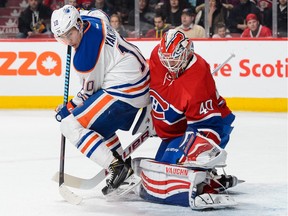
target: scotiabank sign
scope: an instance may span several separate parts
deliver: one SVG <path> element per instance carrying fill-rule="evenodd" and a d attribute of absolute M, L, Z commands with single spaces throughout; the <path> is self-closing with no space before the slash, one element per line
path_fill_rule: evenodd
<path fill-rule="evenodd" d="M 275 64 L 271 63 L 254 63 L 249 60 L 251 59 L 243 59 L 239 61 L 239 65 L 238 66 L 240 69 L 239 73 L 239 77 L 247 77 L 251 76 L 256 77 L 265 77 L 269 78 L 272 77 L 287 78 L 288 76 L 288 59 L 287 57 L 284 61 L 280 60 L 276 60 Z M 232 66 L 228 63 L 223 66 L 215 76 L 219 76 L 217 75 L 220 74 L 225 77 L 230 77 L 233 72 Z M 218 64 L 214 64 L 214 68 L 215 68 L 219 65 Z"/>
<path fill-rule="evenodd" d="M 287 40 L 259 40 L 255 41 L 241 40 L 201 40 L 199 39 L 194 41 L 194 46 L 195 52 L 203 56 L 210 65 L 212 70 L 227 59 L 233 53 L 236 55 L 216 73 L 214 75 L 215 80 L 219 93 L 226 97 L 248 97 L 271 98 L 287 98 L 288 57 L 287 52 L 288 47 Z M 24 95 L 33 96 L 59 96 L 63 95 L 66 58 L 66 46 L 52 40 L 47 42 L 30 41 L 30 40 L 18 42 L 12 41 L 0 41 L 0 95 L 7 96 L 11 95 L 20 96 Z M 133 41 L 130 42 L 137 45 L 142 52 L 145 58 L 149 60 L 151 52 L 155 46 L 160 42 L 156 41 Z M 71 63 L 70 95 L 75 95 L 81 88 L 80 83 L 77 77 L 73 71 L 73 66 Z"/>

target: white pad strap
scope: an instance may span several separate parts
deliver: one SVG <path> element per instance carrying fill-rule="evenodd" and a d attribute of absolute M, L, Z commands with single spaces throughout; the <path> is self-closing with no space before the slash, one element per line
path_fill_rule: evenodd
<path fill-rule="evenodd" d="M 181 177 L 185 176 L 188 180 L 188 174 L 189 170 L 194 172 L 194 171 L 181 166 L 173 165 L 171 165 L 163 163 L 148 159 L 142 159 L 140 163 L 140 167 L 143 169 L 156 172 L 159 173 L 163 173 L 170 176 L 179 176 Z"/>

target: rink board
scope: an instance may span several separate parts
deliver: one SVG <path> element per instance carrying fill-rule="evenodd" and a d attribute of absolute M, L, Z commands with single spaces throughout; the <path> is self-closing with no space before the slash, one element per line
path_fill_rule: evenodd
<path fill-rule="evenodd" d="M 287 39 L 273 39 L 249 40 L 237 39 L 223 40 L 195 39 L 194 42 L 195 52 L 203 56 L 210 65 L 212 70 L 227 59 L 232 52 L 236 55 L 214 76 L 219 93 L 226 98 L 228 103 L 232 110 L 243 111 L 266 111 L 287 112 L 287 106 L 288 102 L 287 97 L 288 92 L 287 87 L 288 68 L 287 47 Z M 52 39 L 44 39 L 32 40 L 27 39 L 25 40 L 0 40 L 0 108 L 7 109 L 37 109 L 41 108 L 46 109 L 50 109 L 63 102 L 64 83 L 66 56 L 66 47 L 58 43 Z M 156 40 L 130 40 L 130 42 L 138 46 L 149 63 L 151 50 L 160 42 Z M 70 90 L 70 96 L 75 95 L 81 88 L 78 79 L 73 70 L 73 63 L 71 67 Z"/>

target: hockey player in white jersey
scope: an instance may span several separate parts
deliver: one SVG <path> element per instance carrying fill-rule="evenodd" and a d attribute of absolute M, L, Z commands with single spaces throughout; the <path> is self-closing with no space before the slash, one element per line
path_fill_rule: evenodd
<path fill-rule="evenodd" d="M 82 87 L 78 94 L 63 107 L 57 107 L 56 119 L 61 122 L 61 132 L 76 148 L 93 161 L 104 168 L 108 168 L 111 173 L 110 178 L 107 179 L 107 185 L 102 190 L 104 196 L 119 187 L 122 183 L 133 175 L 133 171 L 128 161 L 123 161 L 121 156 L 123 151 L 119 140 L 115 132 L 119 129 L 124 130 L 129 130 L 138 111 L 149 103 L 149 82 L 150 78 L 149 71 L 146 61 L 137 47 L 129 43 L 116 32 L 109 24 L 109 19 L 102 11 L 82 12 L 85 15 L 80 15 L 79 11 L 71 5 L 65 5 L 65 6 L 53 12 L 51 19 L 51 27 L 56 39 L 74 48 L 75 52 L 73 62 L 76 74 L 79 76 Z"/>

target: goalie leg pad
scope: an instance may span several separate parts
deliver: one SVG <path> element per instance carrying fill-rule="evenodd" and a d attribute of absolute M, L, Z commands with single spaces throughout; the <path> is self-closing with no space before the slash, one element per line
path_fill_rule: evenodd
<path fill-rule="evenodd" d="M 153 160 L 147 159 L 142 159 L 140 163 L 142 184 L 141 185 L 137 192 L 142 199 L 152 202 L 166 204 L 176 205 L 188 207 L 189 205 L 189 200 L 188 200 L 190 185 L 190 181 L 188 178 L 188 173 L 196 171 L 189 169 L 185 167 L 174 165 L 170 165 L 163 163 L 157 162 Z"/>
<path fill-rule="evenodd" d="M 221 208 L 234 206 L 237 203 L 228 195 L 206 193 L 200 185 L 208 183 L 209 170 L 194 170 L 189 167 L 165 164 L 149 159 L 142 159 L 140 163 L 142 184 L 139 187 L 137 192 L 141 198 L 148 201 L 158 203 L 190 207 L 194 210 L 198 210 L 212 208 Z"/>

